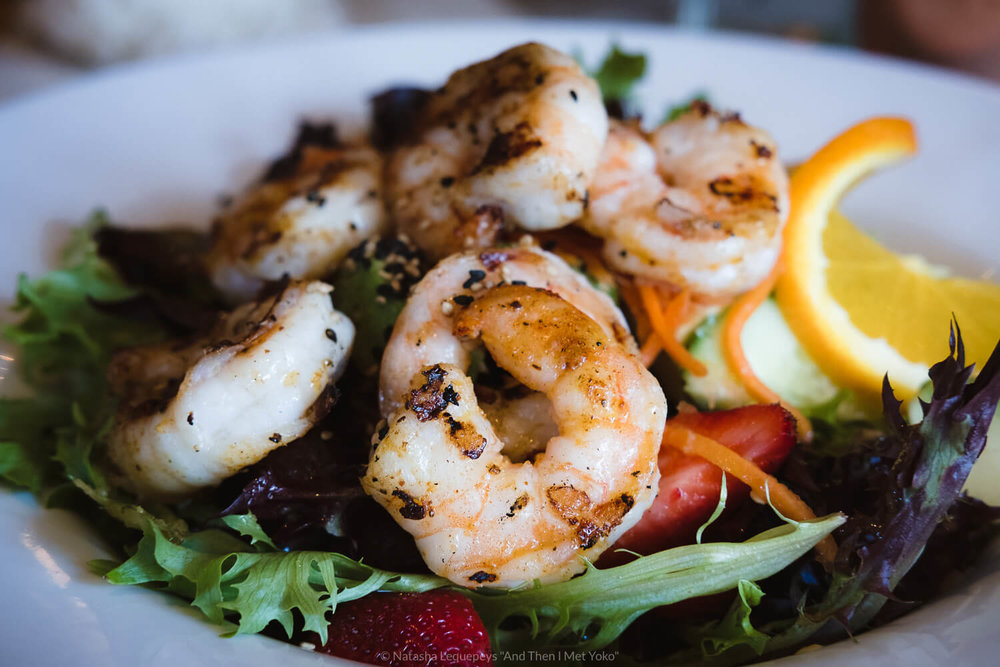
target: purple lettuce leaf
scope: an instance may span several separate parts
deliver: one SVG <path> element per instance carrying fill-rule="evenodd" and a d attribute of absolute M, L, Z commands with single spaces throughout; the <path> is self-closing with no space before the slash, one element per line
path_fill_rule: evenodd
<path fill-rule="evenodd" d="M 972 383 L 973 366 L 965 366 L 965 349 L 956 323 L 951 330 L 949 356 L 929 369 L 934 392 L 929 402 L 921 402 L 923 417 L 921 424 L 906 424 L 887 378 L 883 382 L 884 431 L 875 435 L 869 426 L 855 426 L 858 439 L 853 451 L 821 454 L 807 449 L 793 455 L 781 475 L 818 514 L 842 510 L 850 519 L 833 534 L 839 545 L 832 571 L 823 571 L 809 555 L 771 581 L 761 582 L 766 595 L 753 614 L 754 627 L 771 635 L 764 648 L 733 636 L 729 650 L 712 661 L 720 663 L 738 663 L 764 654 L 781 655 L 807 643 L 830 643 L 870 628 L 888 601 L 892 605 L 877 621 L 884 622 L 915 606 L 916 599 L 897 596 L 932 592 L 933 587 L 903 578 L 910 572 L 941 582 L 958 567 L 969 565 L 969 549 L 984 546 L 995 533 L 998 510 L 963 496 L 962 487 L 986 442 L 986 435 L 1000 399 L 1000 343 Z M 686 651 L 671 657 L 687 661 L 698 656 Z M 709 633 L 718 623 L 702 626 Z"/>

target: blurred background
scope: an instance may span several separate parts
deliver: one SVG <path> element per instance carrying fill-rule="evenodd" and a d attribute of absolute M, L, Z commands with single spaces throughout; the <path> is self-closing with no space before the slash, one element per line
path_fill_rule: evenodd
<path fill-rule="evenodd" d="M 749 32 L 853 47 L 941 65 L 1000 82 L 1000 0 L 695 0 L 495 0 L 0 0 L 0 100 L 13 97 L 109 64 L 170 53 L 201 51 L 338 27 L 396 21 L 422 21 L 440 19 L 533 17 L 624 20 L 677 25 L 692 31 L 721 30 Z"/>

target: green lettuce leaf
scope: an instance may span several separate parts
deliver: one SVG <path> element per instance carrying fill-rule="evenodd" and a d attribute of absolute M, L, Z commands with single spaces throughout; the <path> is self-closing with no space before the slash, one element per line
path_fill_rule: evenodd
<path fill-rule="evenodd" d="M 0 475 L 9 482 L 37 493 L 41 491 L 47 479 L 53 479 L 59 474 L 58 465 L 52 460 L 54 447 L 35 446 L 35 443 L 53 442 L 55 437 L 53 426 L 65 417 L 65 402 L 56 398 L 48 396 L 37 399 L 12 399 L 0 400 Z"/>
<path fill-rule="evenodd" d="M 186 598 L 211 621 L 222 624 L 229 618 L 226 635 L 258 633 L 272 621 L 279 622 L 289 637 L 296 628 L 294 612 L 300 613 L 303 620 L 301 629 L 318 633 L 322 641 L 326 640 L 327 614 L 334 611 L 338 602 L 356 599 L 379 590 L 420 592 L 448 585 L 447 581 L 434 576 L 397 574 L 373 568 L 336 553 L 304 551 L 282 552 L 275 549 L 252 515 L 226 516 L 224 522 L 255 541 L 252 547 L 228 531 L 212 529 L 189 534 L 179 544 L 170 540 L 155 522 L 148 521 L 135 554 L 125 562 L 109 570 L 106 563 L 95 563 L 95 570 L 103 572 L 110 583 L 155 585 Z"/>
<path fill-rule="evenodd" d="M 255 542 L 252 546 L 227 531 L 213 529 L 191 533 L 178 542 L 170 540 L 157 522 L 147 518 L 143 536 L 133 556 L 114 568 L 104 561 L 93 564 L 111 583 L 153 585 L 187 598 L 214 623 L 228 622 L 227 634 L 257 633 L 274 620 L 291 636 L 296 612 L 302 615 L 304 630 L 317 632 L 325 642 L 327 617 L 341 601 L 353 600 L 377 591 L 420 592 L 448 586 L 470 597 L 496 646 L 507 650 L 523 648 L 571 647 L 577 650 L 596 650 L 610 643 L 639 615 L 656 606 L 739 587 L 750 597 L 754 588 L 740 581 L 770 576 L 799 557 L 844 521 L 840 515 L 775 528 L 740 544 L 716 543 L 679 547 L 602 571 L 590 566 L 583 575 L 566 582 L 503 592 L 460 588 L 437 576 L 394 573 L 374 568 L 336 553 L 303 551 L 284 552 L 276 551 L 252 515 L 225 517 L 224 522 Z M 509 621 L 526 620 L 521 629 L 508 629 Z"/>
<path fill-rule="evenodd" d="M 0 475 L 8 482 L 46 496 L 75 478 L 98 490 L 108 487 L 103 474 L 95 463 L 115 409 L 115 401 L 109 394 L 104 371 L 115 349 L 162 339 L 163 330 L 147 322 L 137 322 L 106 312 L 96 304 L 127 299 L 136 294 L 99 255 L 91 234 L 107 222 L 103 213 L 95 213 L 85 227 L 76 230 L 62 254 L 61 267 L 35 280 L 20 276 L 14 310 L 22 315 L 17 323 L 3 327 L 2 336 L 19 347 L 16 366 L 34 395 L 26 398 L 0 399 Z"/>
<path fill-rule="evenodd" d="M 689 633 L 689 641 L 699 646 L 703 655 L 710 657 L 718 655 L 735 646 L 748 646 L 759 655 L 764 651 L 770 637 L 753 626 L 750 617 L 752 611 L 761 601 L 765 593 L 757 584 L 742 579 L 738 586 L 738 596 L 722 620 L 705 625 L 698 633 Z"/>
<path fill-rule="evenodd" d="M 624 51 L 616 44 L 612 44 L 610 50 L 604 58 L 601 64 L 591 75 L 597 82 L 601 90 L 605 103 L 614 102 L 625 103 L 630 100 L 635 86 L 645 75 L 647 63 L 646 55 L 639 53 L 629 53 Z"/>
<path fill-rule="evenodd" d="M 253 514 L 240 514 L 238 515 L 228 515 L 221 517 L 220 521 L 233 530 L 250 539 L 252 546 L 256 546 L 261 551 L 269 550 L 276 551 L 278 548 L 262 528 Z"/>
<path fill-rule="evenodd" d="M 831 515 L 822 519 L 783 525 L 761 533 L 742 543 L 712 543 L 681 546 L 637 559 L 624 565 L 602 570 L 589 566 L 584 574 L 568 581 L 501 593 L 486 591 L 472 595 L 473 602 L 495 644 L 506 650 L 555 648 L 559 647 L 582 651 L 595 651 L 608 645 L 639 616 L 653 608 L 737 588 L 741 580 L 763 579 L 781 570 L 801 556 L 844 521 L 842 515 Z M 521 629 L 508 629 L 515 618 L 526 621 Z"/>
<path fill-rule="evenodd" d="M 110 266 L 97 255 L 97 249 L 92 237 L 94 230 L 107 222 L 102 213 L 95 213 L 86 226 L 76 231 L 63 252 L 61 267 L 33 281 L 23 274 L 19 278 L 14 311 L 24 315 L 19 323 L 4 327 L 2 336 L 19 347 L 18 367 L 28 385 L 37 390 L 47 389 L 65 397 L 85 401 L 98 401 L 103 394 L 94 394 L 94 383 L 103 380 L 103 371 L 114 349 L 159 339 L 161 331 L 147 323 L 139 323 L 107 313 L 95 306 L 95 302 L 120 301 L 136 295 L 135 290 L 127 286 Z"/>

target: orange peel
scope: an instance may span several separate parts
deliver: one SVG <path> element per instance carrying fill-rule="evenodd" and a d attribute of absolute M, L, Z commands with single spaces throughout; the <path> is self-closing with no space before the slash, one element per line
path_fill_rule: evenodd
<path fill-rule="evenodd" d="M 916 153 L 917 143 L 914 128 L 907 119 L 893 117 L 877 117 L 859 123 L 836 137 L 795 170 L 790 179 L 791 210 L 784 234 L 784 257 L 786 268 L 776 283 L 776 298 L 783 315 L 796 336 L 819 367 L 837 384 L 852 390 L 864 403 L 877 402 L 883 376 L 886 372 L 907 393 L 912 394 L 926 378 L 926 365 L 906 359 L 885 341 L 871 337 L 854 326 L 847 311 L 832 296 L 826 281 L 823 233 L 841 198 L 860 180 L 875 170 L 894 164 Z"/>

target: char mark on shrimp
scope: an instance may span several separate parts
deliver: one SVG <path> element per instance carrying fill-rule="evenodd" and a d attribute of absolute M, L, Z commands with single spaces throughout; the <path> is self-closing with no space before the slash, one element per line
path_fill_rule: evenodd
<path fill-rule="evenodd" d="M 468 577 L 469 580 L 478 583 L 493 582 L 497 580 L 497 575 L 480 570 L 476 572 Z"/>
<path fill-rule="evenodd" d="M 449 428 L 449 436 L 464 456 L 474 460 L 481 456 L 487 444 L 486 438 L 476 430 L 472 424 L 459 421 L 446 411 L 443 416 Z"/>
<path fill-rule="evenodd" d="M 335 149 L 341 146 L 336 127 L 331 123 L 311 123 L 307 121 L 300 124 L 297 135 L 289 152 L 273 161 L 267 168 L 262 178 L 262 182 L 270 182 L 282 180 L 294 176 L 298 169 L 307 148 L 316 148 Z"/>
<path fill-rule="evenodd" d="M 635 503 L 634 499 L 631 495 L 624 493 L 606 502 L 595 505 L 587 493 L 571 485 L 551 486 L 546 492 L 546 496 L 555 510 L 570 526 L 574 526 L 579 544 L 582 549 L 590 549 L 621 523 L 627 513 L 631 510 Z"/>
<path fill-rule="evenodd" d="M 419 420 L 425 422 L 437 418 L 445 408 L 449 401 L 442 390 L 443 379 L 447 373 L 438 364 L 433 367 L 423 370 L 422 374 L 426 379 L 425 383 L 417 389 L 412 390 L 406 406 L 416 414 Z"/>
<path fill-rule="evenodd" d="M 705 117 L 712 113 L 713 109 L 710 103 L 703 99 L 696 99 L 692 100 L 689 106 L 690 110 L 698 114 L 702 117 Z"/>
<path fill-rule="evenodd" d="M 522 121 L 516 125 L 512 131 L 506 132 L 497 131 L 490 142 L 484 155 L 472 173 L 477 174 L 494 167 L 502 166 L 527 154 L 543 145 L 542 140 L 537 137 L 529 124 Z"/>
<path fill-rule="evenodd" d="M 404 518 L 412 520 L 420 520 L 425 518 L 428 514 L 433 515 L 433 512 L 420 502 L 407 493 L 399 489 L 394 489 L 391 495 L 401 500 L 403 504 L 399 509 L 400 515 Z"/>
<path fill-rule="evenodd" d="M 530 497 L 527 493 L 524 493 L 519 496 L 511 505 L 505 516 L 509 518 L 513 518 L 517 512 L 526 507 L 529 501 Z"/>
<path fill-rule="evenodd" d="M 751 139 L 749 143 L 753 149 L 756 157 L 763 159 L 769 159 L 774 156 L 772 149 L 768 146 Z"/>
<path fill-rule="evenodd" d="M 768 191 L 764 185 L 748 174 L 736 177 L 727 176 L 716 178 L 709 183 L 709 188 L 713 195 L 727 198 L 730 202 L 754 205 L 763 209 L 777 211 L 777 197 Z"/>

